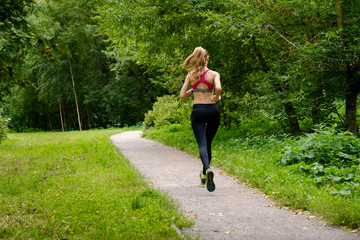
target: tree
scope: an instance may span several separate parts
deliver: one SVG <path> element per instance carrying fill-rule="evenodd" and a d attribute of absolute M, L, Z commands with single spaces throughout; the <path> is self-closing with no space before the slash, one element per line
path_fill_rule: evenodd
<path fill-rule="evenodd" d="M 17 70 L 17 61 L 24 55 L 29 44 L 29 30 L 27 27 L 27 22 L 25 19 L 27 11 L 26 9 L 33 7 L 33 0 L 2 0 L 0 8 L 0 33 L 1 37 L 0 42 L 0 76 L 1 74 L 0 82 L 4 87 L 4 82 L 14 81 L 14 79 L 18 73 Z"/>

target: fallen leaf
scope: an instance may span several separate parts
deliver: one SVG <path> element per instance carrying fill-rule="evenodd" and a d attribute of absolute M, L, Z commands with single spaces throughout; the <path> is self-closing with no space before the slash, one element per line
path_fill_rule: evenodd
<path fill-rule="evenodd" d="M 216 215 L 213 213 L 208 214 L 211 216 L 212 216 Z"/>
<path fill-rule="evenodd" d="M 225 233 L 225 234 L 229 234 L 233 231 L 230 230 L 226 232 Z"/>
<path fill-rule="evenodd" d="M 187 210 L 184 212 L 188 213 L 192 213 L 194 211 L 192 210 Z"/>
<path fill-rule="evenodd" d="M 47 225 L 43 230 L 43 231 L 47 231 L 48 229 Z"/>
<path fill-rule="evenodd" d="M 198 215 L 195 214 L 191 217 L 194 218 L 198 218 Z"/>
<path fill-rule="evenodd" d="M 51 220 L 55 220 L 55 216 L 51 216 Z"/>
<path fill-rule="evenodd" d="M 303 215 L 302 214 L 303 211 L 301 209 L 297 209 L 295 212 L 295 214 Z"/>
<path fill-rule="evenodd" d="M 218 216 L 223 216 L 223 213 L 218 213 Z"/>
<path fill-rule="evenodd" d="M 152 181 L 148 181 L 147 183 L 154 183 Z"/>
<path fill-rule="evenodd" d="M 310 220 L 316 217 L 314 216 L 308 216 L 309 221 Z"/>
<path fill-rule="evenodd" d="M 198 231 L 200 230 L 196 228 L 194 228 L 191 230 Z"/>
<path fill-rule="evenodd" d="M 268 195 L 264 197 L 267 199 L 271 197 Z"/>

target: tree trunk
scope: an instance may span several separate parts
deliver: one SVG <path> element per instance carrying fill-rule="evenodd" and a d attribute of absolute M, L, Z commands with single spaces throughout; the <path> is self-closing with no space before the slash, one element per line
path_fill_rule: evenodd
<path fill-rule="evenodd" d="M 86 112 L 87 122 L 88 129 L 91 129 L 92 128 L 89 112 L 87 104 L 85 108 Z"/>
<path fill-rule="evenodd" d="M 353 82 L 354 73 L 352 69 L 351 70 L 351 66 L 347 65 L 346 72 L 347 91 L 346 94 L 346 126 L 347 130 L 354 134 L 356 136 L 358 136 L 358 133 L 356 120 L 357 98 L 360 87 L 357 84 Z M 344 22 L 343 16 L 343 12 L 341 0 L 334 0 L 337 16 L 337 24 L 339 29 L 343 28 Z M 339 36 L 343 37 L 342 35 Z M 343 41 L 342 44 L 343 46 Z"/>
<path fill-rule="evenodd" d="M 49 124 L 49 127 L 51 131 L 53 130 L 52 125 L 51 119 L 49 114 L 47 106 L 45 104 L 45 109 Z"/>
<path fill-rule="evenodd" d="M 286 115 L 287 115 L 289 123 L 289 126 L 292 132 L 300 132 L 301 130 L 298 121 L 298 119 L 293 106 L 292 103 L 289 102 L 284 104 L 285 110 Z M 266 73 L 267 73 L 271 70 L 270 69 L 265 60 L 265 59 L 262 54 L 256 43 L 256 39 L 252 37 L 252 42 L 254 49 L 262 67 L 262 70 Z M 277 91 L 281 92 L 285 92 L 287 90 L 285 90 L 277 83 L 273 83 L 274 86 Z"/>
<path fill-rule="evenodd" d="M 61 101 L 59 101 L 59 108 L 60 116 L 61 124 L 62 132 L 64 132 L 64 127 L 62 114 Z"/>
<path fill-rule="evenodd" d="M 347 130 L 354 134 L 356 136 L 358 136 L 357 125 L 356 121 L 357 101 L 357 97 L 359 92 L 360 86 L 360 84 L 355 81 L 354 83 L 354 72 L 348 64 L 347 68 L 346 77 L 347 86 L 348 86 L 346 94 L 346 124 Z"/>
<path fill-rule="evenodd" d="M 347 130 L 348 130 L 356 136 L 358 136 L 357 126 L 356 119 L 356 115 L 357 99 L 358 93 L 356 89 L 355 90 L 348 90 L 351 91 L 347 93 L 346 98 L 346 115 L 347 125 L 346 123 Z"/>
<path fill-rule="evenodd" d="M 337 14 L 337 20 L 338 28 L 343 28 L 343 12 L 342 7 L 341 0 L 334 0 L 335 4 L 335 6 Z"/>
<path fill-rule="evenodd" d="M 47 114 L 46 113 L 46 109 L 45 104 L 42 104 L 43 110 L 43 128 L 46 132 L 47 130 L 46 116 Z"/>
<path fill-rule="evenodd" d="M 74 94 L 76 107 L 78 120 L 79 129 L 80 131 L 82 130 L 81 127 L 81 123 L 79 110 L 77 98 L 76 92 L 74 79 L 72 70 L 70 58 L 69 59 L 70 72 L 71 74 L 72 82 Z"/>
<path fill-rule="evenodd" d="M 291 103 L 285 103 L 285 112 L 288 117 L 289 124 L 291 131 L 291 132 L 296 133 L 300 132 L 300 127 L 298 121 L 298 119 L 293 106 Z"/>

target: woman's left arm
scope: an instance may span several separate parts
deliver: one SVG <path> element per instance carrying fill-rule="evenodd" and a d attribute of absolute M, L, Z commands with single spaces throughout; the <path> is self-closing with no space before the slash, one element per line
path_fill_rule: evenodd
<path fill-rule="evenodd" d="M 216 72 L 215 75 L 214 82 L 215 86 L 215 90 L 214 101 L 216 102 L 220 100 L 221 100 L 221 96 L 220 95 L 222 91 L 221 83 L 220 78 L 220 74 Z"/>
<path fill-rule="evenodd" d="M 184 99 L 191 95 L 193 93 L 192 90 L 191 88 L 191 90 L 187 90 L 190 86 L 190 82 L 189 75 L 187 75 L 187 76 L 181 90 L 180 95 L 180 99 Z"/>

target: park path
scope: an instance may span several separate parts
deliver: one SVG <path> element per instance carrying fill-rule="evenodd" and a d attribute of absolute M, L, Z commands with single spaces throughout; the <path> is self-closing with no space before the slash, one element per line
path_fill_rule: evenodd
<path fill-rule="evenodd" d="M 259 193 L 227 175 L 222 171 L 213 167 L 215 175 L 216 190 L 210 194 L 205 187 L 199 184 L 199 173 L 202 167 L 201 161 L 193 156 L 158 142 L 142 138 L 142 131 L 127 131 L 110 137 L 114 145 L 119 148 L 122 153 L 146 178 L 155 188 L 168 193 L 180 203 L 182 210 L 187 217 L 196 223 L 189 229 L 181 230 L 184 234 L 194 237 L 199 236 L 204 239 L 279 240 L 309 240 L 313 239 L 320 240 L 335 240 L 360 239 L 357 235 L 338 228 L 327 226 L 317 218 L 313 218 L 309 215 L 299 214 L 276 207 L 272 200 Z"/>

